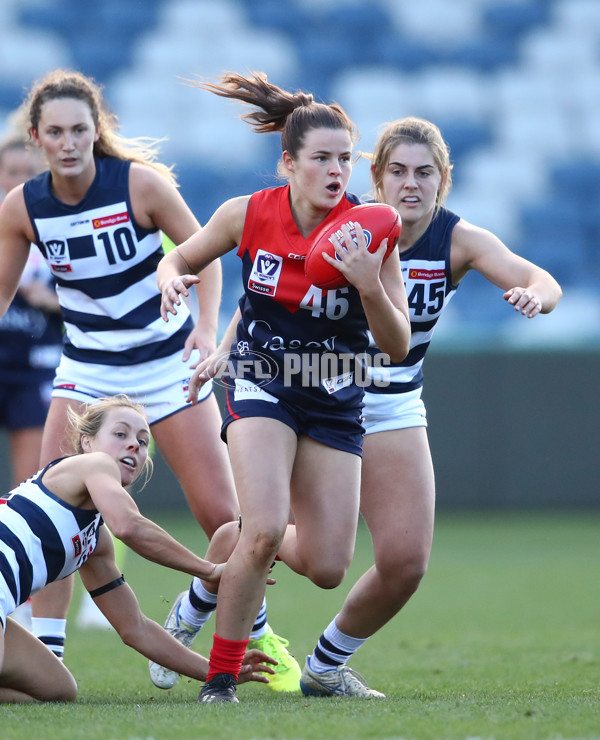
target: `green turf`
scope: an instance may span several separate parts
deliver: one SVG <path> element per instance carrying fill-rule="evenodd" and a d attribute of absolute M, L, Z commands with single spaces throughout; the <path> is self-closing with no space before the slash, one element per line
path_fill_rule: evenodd
<path fill-rule="evenodd" d="M 150 685 L 145 660 L 121 644 L 114 632 L 69 630 L 66 659 L 80 684 L 80 697 L 74 705 L 5 706 L 1 708 L 0 740 L 101 740 L 275 739 L 304 740 L 355 738 L 435 740 L 556 740 L 600 738 L 600 558 L 598 550 L 600 511 L 577 514 L 529 514 L 440 515 L 429 574 L 404 612 L 369 642 L 351 664 L 389 697 L 384 703 L 305 698 L 298 694 L 281 696 L 256 685 L 239 687 L 240 705 L 202 706 L 195 703 L 200 684 L 183 680 L 173 691 L 163 692 Z M 347 588 L 370 561 L 370 547 L 365 531 L 360 530 L 354 567 L 345 584 L 334 592 L 321 591 L 280 565 L 275 568 L 278 585 L 269 588 L 270 621 L 276 631 L 288 637 L 300 663 L 336 610 Z M 129 556 L 124 569 L 146 613 L 162 622 L 168 610 L 168 601 L 188 584 L 188 578 Z M 203 552 L 205 541 L 194 524 L 177 519 L 162 519 L 160 523 L 189 546 Z M 198 650 L 209 651 L 212 628 L 198 638 Z"/>

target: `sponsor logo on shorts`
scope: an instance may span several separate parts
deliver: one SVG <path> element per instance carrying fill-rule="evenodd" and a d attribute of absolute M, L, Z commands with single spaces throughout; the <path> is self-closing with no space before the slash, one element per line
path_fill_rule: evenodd
<path fill-rule="evenodd" d="M 75 557 L 79 557 L 81 555 L 82 551 L 82 545 L 81 540 L 79 535 L 76 535 L 76 536 L 72 538 L 73 549 Z"/>
<path fill-rule="evenodd" d="M 130 221 L 129 215 L 126 211 L 121 213 L 112 215 L 93 219 L 92 224 L 94 229 L 104 228 L 116 225 L 122 223 Z"/>
<path fill-rule="evenodd" d="M 59 389 L 71 390 L 75 390 L 76 388 L 76 384 L 68 383 L 62 383 L 55 386 L 55 387 Z"/>

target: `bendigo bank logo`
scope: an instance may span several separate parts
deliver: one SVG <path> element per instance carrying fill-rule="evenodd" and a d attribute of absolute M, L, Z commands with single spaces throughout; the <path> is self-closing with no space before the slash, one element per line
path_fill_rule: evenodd
<path fill-rule="evenodd" d="M 94 229 L 110 227 L 115 225 L 129 221 L 129 215 L 126 211 L 122 213 L 116 214 L 104 217 L 101 217 L 93 219 L 92 224 Z"/>
<path fill-rule="evenodd" d="M 445 278 L 445 269 L 436 269 L 414 268 L 409 269 L 409 279 L 416 280 L 437 280 Z"/>

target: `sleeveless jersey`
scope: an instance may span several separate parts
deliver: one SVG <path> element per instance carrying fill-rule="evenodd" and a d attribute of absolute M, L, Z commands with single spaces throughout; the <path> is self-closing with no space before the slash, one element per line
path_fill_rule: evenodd
<path fill-rule="evenodd" d="M 55 369 L 59 362 L 62 346 L 62 321 L 58 313 L 46 311 L 31 305 L 18 291 L 7 312 L 0 320 L 0 382 L 14 384 L 33 384 L 52 379 Z M 31 251 L 20 285 L 34 280 L 48 283 L 52 279 L 37 249 Z"/>
<path fill-rule="evenodd" d="M 316 234 L 325 224 L 359 202 L 355 196 L 346 194 L 314 232 L 306 238 L 301 235 L 295 223 L 289 203 L 289 186 L 254 192 L 249 201 L 242 239 L 238 251 L 243 263 L 242 274 L 245 294 L 240 301 L 241 316 L 230 360 L 236 366 L 236 377 L 249 378 L 253 386 L 259 385 L 275 397 L 299 404 L 316 403 L 332 408 L 340 406 L 359 407 L 363 391 L 354 382 L 355 355 L 366 351 L 368 346 L 367 324 L 358 291 L 351 286 L 330 290 L 316 288 L 304 274 L 304 260 Z M 266 363 L 265 376 L 257 375 L 256 365 L 246 361 L 257 359 Z"/>
<path fill-rule="evenodd" d="M 45 487 L 42 481 L 45 471 L 61 460 L 55 460 L 0 499 L 0 588 L 7 613 L 50 582 L 64 578 L 81 567 L 96 547 L 102 518 L 98 511 L 73 507 L 60 499 Z"/>
<path fill-rule="evenodd" d="M 181 351 L 187 336 L 193 327 L 188 309 L 182 303 L 177 315 L 164 322 L 159 313 L 161 296 L 156 284 L 156 268 L 163 255 L 161 231 L 144 229 L 137 224 L 131 207 L 129 191 L 130 162 L 111 158 L 96 158 L 96 176 L 84 199 L 74 207 L 59 201 L 52 193 L 50 171 L 45 172 L 24 184 L 25 203 L 34 229 L 36 243 L 55 277 L 65 328 L 64 355 L 76 361 L 109 365 L 132 365 L 170 356 Z"/>
<path fill-rule="evenodd" d="M 452 281 L 450 262 L 450 251 L 452 231 L 460 217 L 442 207 L 424 233 L 410 248 L 400 254 L 402 271 L 408 302 L 411 325 L 411 337 L 409 354 L 402 362 L 379 368 L 374 360 L 375 367 L 369 368 L 369 378 L 377 382 L 368 385 L 366 390 L 371 393 L 402 393 L 420 388 L 423 383 L 422 363 L 441 313 L 455 294 L 457 287 Z M 376 359 L 378 350 L 372 342 L 369 353 Z"/>

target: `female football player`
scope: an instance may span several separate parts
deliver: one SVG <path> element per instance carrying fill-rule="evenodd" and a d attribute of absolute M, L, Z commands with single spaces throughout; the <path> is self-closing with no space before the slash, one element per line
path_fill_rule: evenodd
<path fill-rule="evenodd" d="M 276 555 L 324 589 L 339 585 L 352 559 L 358 515 L 360 468 L 363 430 L 361 425 L 362 389 L 354 380 L 353 358 L 366 349 L 368 327 L 382 350 L 398 363 L 407 355 L 410 328 L 397 251 L 382 264 L 387 241 L 383 240 L 374 253 L 368 251 L 363 230 L 357 225 L 355 243 L 345 226 L 335 244 L 340 269 L 350 285 L 332 290 L 317 289 L 304 274 L 303 260 L 318 229 L 359 202 L 345 192 L 351 172 L 355 128 L 340 106 L 317 103 L 310 94 L 284 92 L 259 72 L 247 77 L 229 72 L 218 84 L 198 84 L 211 92 L 255 106 L 244 118 L 259 132 L 281 132 L 282 157 L 279 170 L 288 179 L 287 185 L 228 200 L 218 209 L 203 229 L 164 257 L 157 270 L 164 318 L 176 317 L 182 301 L 205 267 L 235 247 L 241 259 L 245 292 L 240 302 L 241 319 L 228 363 L 230 368 L 225 378 L 227 412 L 223 425 L 242 513 L 241 535 L 220 585 L 216 627 L 208 679 L 199 696 L 201 702 L 236 701 L 235 688 L 250 629 L 264 592 L 266 575 Z M 298 536 L 293 547 L 281 547 L 292 507 Z M 189 387 L 193 401 L 200 385 L 195 372 Z M 271 370 L 265 383 L 265 363 Z"/>
<path fill-rule="evenodd" d="M 138 602 L 115 563 L 113 541 L 105 523 L 114 535 L 146 559 L 212 582 L 218 581 L 225 566 L 212 563 L 197 556 L 171 537 L 165 530 L 143 516 L 125 487 L 130 485 L 149 468 L 148 448 L 150 432 L 143 407 L 124 396 L 115 396 L 69 413 L 74 446 L 78 454 L 55 460 L 0 499 L 0 542 L 3 555 L 0 578 L 0 702 L 73 701 L 77 695 L 77 685 L 71 673 L 49 648 L 9 616 L 16 606 L 49 583 L 79 570 L 84 585 L 125 643 L 144 655 L 200 681 L 206 678 L 208 664 L 205 658 L 189 650 L 140 612 Z M 274 662 L 262 652 L 254 650 L 245 654 L 241 680 L 267 681 L 261 673 L 273 671 L 265 664 Z"/>

